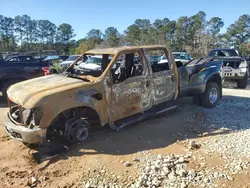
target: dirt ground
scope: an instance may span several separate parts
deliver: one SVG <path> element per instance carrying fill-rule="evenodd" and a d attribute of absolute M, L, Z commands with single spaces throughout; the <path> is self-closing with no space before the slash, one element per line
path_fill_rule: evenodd
<path fill-rule="evenodd" d="M 99 170 L 103 167 L 112 174 L 120 177 L 121 179 L 128 176 L 136 176 L 138 170 L 132 166 L 128 167 L 123 166 L 124 161 L 131 161 L 140 151 L 146 151 L 157 154 L 182 154 L 186 152 L 184 143 L 186 139 L 193 139 L 197 141 L 213 136 L 209 134 L 200 134 L 207 132 L 201 125 L 205 118 L 199 107 L 195 106 L 190 98 L 184 98 L 177 101 L 181 108 L 176 111 L 165 115 L 142 123 L 127 127 L 118 132 L 112 132 L 107 129 L 100 133 L 92 137 L 86 142 L 76 146 L 66 153 L 57 158 L 46 161 L 39 165 L 35 163 L 31 156 L 32 151 L 22 144 L 9 138 L 2 127 L 3 121 L 0 122 L 0 187 L 29 187 L 33 177 L 40 182 L 36 187 L 81 187 L 83 181 L 87 179 L 90 172 L 95 170 Z M 227 181 L 221 180 L 216 182 L 219 187 L 250 187 L 248 174 L 236 174 L 233 181 Z M 206 168 L 213 168 L 219 163 L 224 163 L 224 161 L 220 156 L 215 153 L 211 156 L 210 154 L 204 155 L 207 164 Z M 224 89 L 225 95 L 234 95 L 240 93 L 240 95 L 250 98 L 250 86 L 248 86 L 248 90 L 240 91 L 236 89 Z M 0 111 L 0 120 L 7 109 L 2 99 L 0 99 L 2 101 Z M 200 168 L 199 161 L 194 161 L 191 165 L 195 168 Z"/>

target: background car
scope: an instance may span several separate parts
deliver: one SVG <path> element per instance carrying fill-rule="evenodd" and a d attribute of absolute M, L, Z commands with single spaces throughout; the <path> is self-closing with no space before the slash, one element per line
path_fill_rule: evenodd
<path fill-rule="evenodd" d="M 64 70 L 72 63 L 78 58 L 81 56 L 79 55 L 72 55 L 70 56 L 66 59 L 66 60 L 61 62 L 60 65 L 63 70 Z"/>
<path fill-rule="evenodd" d="M 175 62 L 179 61 L 183 63 L 181 64 L 185 64 L 188 63 L 191 59 L 190 55 L 186 52 L 172 52 L 173 55 L 175 59 Z"/>

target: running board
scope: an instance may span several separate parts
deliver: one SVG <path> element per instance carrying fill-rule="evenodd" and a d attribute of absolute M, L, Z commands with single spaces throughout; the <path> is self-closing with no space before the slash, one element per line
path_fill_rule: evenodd
<path fill-rule="evenodd" d="M 154 110 L 150 110 L 146 111 L 142 114 L 137 114 L 133 116 L 126 118 L 122 120 L 120 120 L 114 123 L 114 126 L 117 128 L 114 130 L 118 131 L 123 128 L 129 125 L 135 124 L 147 119 L 155 117 L 167 112 L 173 111 L 177 109 L 179 107 L 176 105 L 174 106 L 173 106 L 163 109 L 157 111 L 153 109 Z"/>

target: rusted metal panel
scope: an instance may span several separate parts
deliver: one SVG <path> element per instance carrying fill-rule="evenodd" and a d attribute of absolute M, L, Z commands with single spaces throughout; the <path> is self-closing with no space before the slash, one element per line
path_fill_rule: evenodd
<path fill-rule="evenodd" d="M 166 101 L 172 100 L 174 96 L 175 92 L 175 80 L 172 79 L 172 72 L 171 70 L 167 70 L 165 71 L 157 72 L 152 74 L 152 78 L 154 87 L 154 104 L 159 104 Z"/>
<path fill-rule="evenodd" d="M 129 78 L 124 81 L 120 83 L 114 84 L 111 89 L 111 99 L 109 99 L 110 103 L 109 106 L 109 110 L 113 113 L 110 113 L 111 117 L 109 118 L 113 121 L 115 121 L 143 111 L 151 107 L 152 103 L 152 93 L 151 95 L 152 89 L 150 84 L 150 86 L 146 86 L 145 78 L 146 80 L 148 76 L 142 76 L 140 77 L 135 77 Z"/>

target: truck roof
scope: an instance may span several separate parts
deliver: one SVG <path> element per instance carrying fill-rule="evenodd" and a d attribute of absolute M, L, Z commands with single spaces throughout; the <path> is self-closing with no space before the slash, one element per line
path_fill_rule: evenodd
<path fill-rule="evenodd" d="M 150 45 L 146 46 L 126 46 L 111 48 L 96 49 L 92 49 L 84 53 L 89 54 L 114 54 L 118 53 L 122 51 L 129 50 L 133 50 L 147 48 L 147 49 L 150 48 L 166 48 L 166 46 L 162 45 Z"/>

